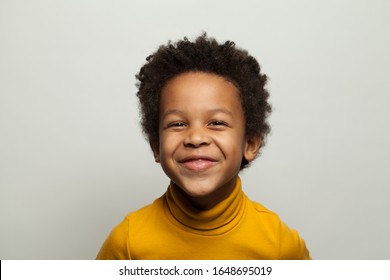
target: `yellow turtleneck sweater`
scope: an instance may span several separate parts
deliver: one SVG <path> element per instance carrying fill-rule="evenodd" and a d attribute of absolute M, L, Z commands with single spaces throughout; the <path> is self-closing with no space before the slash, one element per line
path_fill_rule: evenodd
<path fill-rule="evenodd" d="M 280 220 L 276 214 L 268 210 L 258 203 L 250 201 L 242 190 L 239 177 L 233 192 L 224 200 L 210 210 L 202 211 L 195 209 L 172 183 L 165 194 L 150 205 L 127 215 L 123 222 L 116 226 L 106 240 L 97 256 L 97 259 L 131 259 L 146 260 L 193 259 L 197 260 L 226 259 L 311 259 L 305 244 L 296 231 L 290 229 Z"/>

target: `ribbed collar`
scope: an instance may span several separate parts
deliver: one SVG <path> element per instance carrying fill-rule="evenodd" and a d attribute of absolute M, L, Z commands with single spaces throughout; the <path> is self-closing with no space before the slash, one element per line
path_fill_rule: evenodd
<path fill-rule="evenodd" d="M 187 199 L 174 184 L 170 184 L 166 193 L 165 196 L 167 204 L 166 213 L 169 219 L 176 225 L 182 229 L 190 232 L 205 235 L 217 235 L 225 233 L 235 227 L 240 221 L 244 213 L 245 203 L 244 195 L 242 191 L 241 182 L 240 178 L 238 177 L 234 188 L 231 194 L 227 198 L 208 210 L 199 210 L 193 207 Z"/>

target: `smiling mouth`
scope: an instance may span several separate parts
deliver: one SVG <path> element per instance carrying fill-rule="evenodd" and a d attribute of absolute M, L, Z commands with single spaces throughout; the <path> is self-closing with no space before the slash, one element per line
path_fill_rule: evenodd
<path fill-rule="evenodd" d="M 216 164 L 217 162 L 216 160 L 208 158 L 189 158 L 185 159 L 178 162 L 187 169 L 193 172 L 200 172 L 208 170 L 210 168 Z"/>

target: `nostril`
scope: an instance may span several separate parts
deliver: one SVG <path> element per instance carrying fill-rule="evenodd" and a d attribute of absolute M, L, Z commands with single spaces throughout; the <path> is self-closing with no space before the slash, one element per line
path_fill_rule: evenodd
<path fill-rule="evenodd" d="M 206 145 L 210 144 L 207 142 L 184 142 L 184 146 L 189 147 L 195 148 Z"/>
<path fill-rule="evenodd" d="M 194 148 L 210 144 L 210 140 L 206 138 L 200 138 L 196 139 L 192 138 L 190 139 L 186 139 L 184 142 L 184 146 L 189 147 L 194 147 Z"/>

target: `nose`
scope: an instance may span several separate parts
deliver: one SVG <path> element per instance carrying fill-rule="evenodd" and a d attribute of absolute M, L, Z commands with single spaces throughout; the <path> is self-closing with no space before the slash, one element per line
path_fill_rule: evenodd
<path fill-rule="evenodd" d="M 191 147 L 195 148 L 206 145 L 209 145 L 211 140 L 207 132 L 207 129 L 202 127 L 191 127 L 187 130 L 187 134 L 183 142 L 185 147 Z"/>

